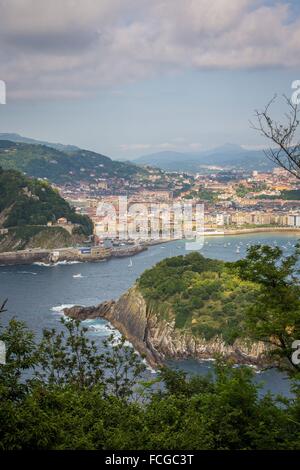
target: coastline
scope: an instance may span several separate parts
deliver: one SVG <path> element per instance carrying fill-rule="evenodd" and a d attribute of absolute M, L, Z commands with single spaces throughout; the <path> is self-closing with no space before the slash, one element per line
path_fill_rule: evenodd
<path fill-rule="evenodd" d="M 0 253 L 0 266 L 29 265 L 36 263 L 42 263 L 46 265 L 53 265 L 57 263 L 68 262 L 102 262 L 112 258 L 126 257 L 133 256 L 143 251 L 147 250 L 147 246 L 136 245 L 123 248 L 113 249 L 100 249 L 90 253 L 82 253 L 79 249 L 72 247 L 64 248 L 53 250 L 45 250 L 39 249 L 23 250 L 8 252 L 4 252 Z"/>
<path fill-rule="evenodd" d="M 233 344 L 226 344 L 220 335 L 208 340 L 202 337 L 195 337 L 188 331 L 182 331 L 175 328 L 173 323 L 159 318 L 152 306 L 148 305 L 136 284 L 135 284 L 116 300 L 105 301 L 97 305 L 85 307 L 78 305 L 64 309 L 64 314 L 69 317 L 80 321 L 101 318 L 105 319 L 125 337 L 153 369 L 158 368 L 164 364 L 166 360 L 173 360 L 194 359 L 200 361 L 212 360 L 219 355 L 238 364 L 250 365 L 259 369 L 267 366 L 276 365 L 270 363 L 266 355 L 268 348 L 263 342 L 250 342 L 245 339 L 237 338 Z"/>
<path fill-rule="evenodd" d="M 64 315 L 73 319 L 81 321 L 89 319 L 96 319 L 101 318 L 107 320 L 126 340 L 130 342 L 133 347 L 147 363 L 151 368 L 156 369 L 164 365 L 164 361 L 161 355 L 152 346 L 149 342 L 147 336 L 147 321 L 143 311 L 144 305 L 138 302 L 134 305 L 136 306 L 135 315 L 132 315 L 132 310 L 128 306 L 126 300 L 122 305 L 121 310 L 123 310 L 122 314 L 115 315 L 115 308 L 118 308 L 118 303 L 127 298 L 128 290 L 117 301 L 113 300 L 105 301 L 97 305 L 84 307 L 80 305 L 64 308 Z M 128 320 L 124 322 L 123 313 Z"/>
<path fill-rule="evenodd" d="M 300 228 L 288 227 L 256 227 L 254 228 L 240 229 L 226 230 L 224 231 L 224 235 L 222 236 L 238 235 L 254 233 L 280 233 L 299 234 L 300 237 Z M 217 233 L 216 236 L 218 235 Z"/>
<path fill-rule="evenodd" d="M 140 245 L 128 246 L 123 248 L 101 249 L 91 254 L 80 254 L 78 248 L 71 247 L 65 248 L 58 248 L 53 250 L 41 249 L 31 249 L 7 252 L 0 253 L 0 266 L 15 265 L 30 265 L 35 263 L 54 264 L 58 262 L 96 262 L 105 261 L 112 258 L 125 257 L 133 256 L 148 249 L 148 247 L 173 242 L 179 239 L 169 239 L 147 241 Z M 215 233 L 211 232 L 207 234 L 204 233 L 204 237 L 221 237 L 228 236 L 245 235 L 253 233 L 283 233 L 300 236 L 300 228 L 288 227 L 255 227 L 253 228 L 245 228 L 229 230 L 225 230 L 221 233 L 216 231 Z"/>

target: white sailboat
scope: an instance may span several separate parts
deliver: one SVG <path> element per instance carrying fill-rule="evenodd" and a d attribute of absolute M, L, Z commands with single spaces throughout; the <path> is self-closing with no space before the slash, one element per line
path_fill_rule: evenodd
<path fill-rule="evenodd" d="M 129 261 L 128 267 L 132 267 L 133 265 L 132 259 L 130 257 L 130 263 Z"/>

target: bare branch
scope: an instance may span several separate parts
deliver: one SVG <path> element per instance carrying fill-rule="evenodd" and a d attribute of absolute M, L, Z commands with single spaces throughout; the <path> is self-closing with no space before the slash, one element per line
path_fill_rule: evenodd
<path fill-rule="evenodd" d="M 283 94 L 283 97 L 288 107 L 288 111 L 285 115 L 285 123 L 283 124 L 278 122 L 271 118 L 270 113 L 270 109 L 276 100 L 278 95 L 274 95 L 263 111 L 255 111 L 257 123 L 255 126 L 251 121 L 250 124 L 251 128 L 257 131 L 263 136 L 272 142 L 274 145 L 264 152 L 269 159 L 286 170 L 294 176 L 300 179 L 300 141 L 295 143 L 296 137 L 296 133 L 299 128 L 299 121 L 298 117 L 299 111 L 297 104 L 292 103 L 290 99 Z"/>
<path fill-rule="evenodd" d="M 3 313 L 7 311 L 5 308 L 6 304 L 8 300 L 7 298 L 2 304 L 0 307 L 0 313 Z"/>

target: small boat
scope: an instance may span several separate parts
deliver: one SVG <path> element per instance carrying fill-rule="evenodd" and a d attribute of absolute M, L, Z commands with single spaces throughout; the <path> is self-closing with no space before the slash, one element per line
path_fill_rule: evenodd
<path fill-rule="evenodd" d="M 130 263 L 129 261 L 128 267 L 132 267 L 133 265 L 132 259 L 130 257 Z"/>
<path fill-rule="evenodd" d="M 81 273 L 77 274 L 75 274 L 74 273 L 73 278 L 82 278 L 83 277 Z"/>
<path fill-rule="evenodd" d="M 236 253 L 240 253 L 240 248 L 241 247 L 237 246 L 236 251 Z"/>

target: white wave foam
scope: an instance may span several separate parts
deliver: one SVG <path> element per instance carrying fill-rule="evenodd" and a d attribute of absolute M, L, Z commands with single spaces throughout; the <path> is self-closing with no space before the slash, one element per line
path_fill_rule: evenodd
<path fill-rule="evenodd" d="M 142 360 L 142 363 L 144 363 L 146 367 L 146 369 L 150 371 L 152 375 L 153 374 L 156 374 L 157 372 L 153 367 L 152 368 L 144 357 Z"/>
<path fill-rule="evenodd" d="M 100 336 L 112 336 L 112 345 L 118 345 L 121 340 L 122 336 L 120 332 L 115 328 L 113 326 L 110 322 L 100 323 L 99 320 L 94 320 L 88 319 L 83 321 L 88 327 L 90 331 L 92 331 Z M 126 346 L 133 347 L 131 343 L 130 342 L 126 340 L 124 344 Z"/>
<path fill-rule="evenodd" d="M 99 320 L 84 320 L 83 323 L 85 323 L 88 328 L 90 332 L 92 332 L 98 336 L 103 337 L 107 337 L 112 336 L 112 340 L 111 343 L 113 345 L 118 345 L 120 341 L 122 336 L 119 331 L 112 326 L 109 322 L 103 323 L 99 323 Z M 130 342 L 125 342 L 129 344 L 126 344 L 131 346 Z"/>
<path fill-rule="evenodd" d="M 88 326 L 89 330 L 90 330 L 100 335 L 101 336 L 108 336 L 112 333 L 108 327 L 104 324 L 91 324 Z"/>
<path fill-rule="evenodd" d="M 64 260 L 66 261 L 59 261 L 55 263 L 51 263 L 37 262 L 33 263 L 34 265 L 46 267 L 54 267 L 60 265 L 71 265 L 83 263 L 80 261 L 68 261 Z"/>
<path fill-rule="evenodd" d="M 69 308 L 74 307 L 74 304 L 60 304 L 62 305 L 55 306 L 51 308 L 51 311 L 56 312 L 54 313 L 65 314 L 63 313 L 65 308 Z"/>
<path fill-rule="evenodd" d="M 34 265 L 46 267 L 51 267 L 52 265 L 53 264 L 49 264 L 41 262 L 36 262 L 32 264 Z"/>
<path fill-rule="evenodd" d="M 69 265 L 80 264 L 83 262 L 79 261 L 59 261 L 56 263 L 53 264 L 56 265 Z"/>
<path fill-rule="evenodd" d="M 106 322 L 108 323 L 102 325 L 98 325 L 100 331 L 102 326 L 102 330 L 108 332 L 108 335 L 113 335 L 112 345 L 117 345 L 120 343 L 122 336 L 120 332 L 115 328 L 113 326 L 110 322 Z M 156 370 L 150 366 L 146 359 L 141 357 L 140 353 L 136 350 L 135 350 L 133 345 L 127 340 L 125 340 L 124 345 L 133 349 L 134 349 L 135 354 L 140 357 L 141 361 L 145 364 L 146 368 L 153 374 L 156 374 Z"/>

